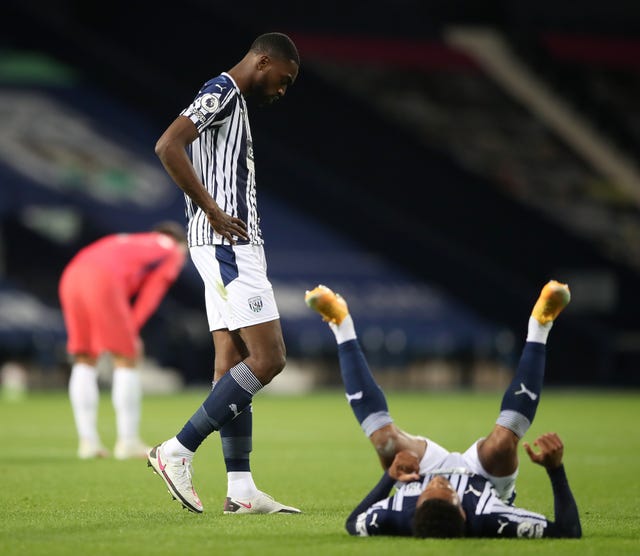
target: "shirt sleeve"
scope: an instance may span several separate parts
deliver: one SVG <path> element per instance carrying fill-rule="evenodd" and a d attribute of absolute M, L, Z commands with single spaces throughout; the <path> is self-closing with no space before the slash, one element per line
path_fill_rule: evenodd
<path fill-rule="evenodd" d="M 555 469 L 547 471 L 552 485 L 554 500 L 554 516 L 555 522 L 549 522 L 545 536 L 564 538 L 580 538 L 582 534 L 578 508 L 569 485 L 565 470 L 563 464 Z"/>
<path fill-rule="evenodd" d="M 544 516 L 519 507 L 504 504 L 499 500 L 494 503 L 491 511 L 476 516 L 467 514 L 469 520 L 470 536 L 483 537 L 538 538 L 546 537 L 567 538 L 581 538 L 581 529 L 577 507 L 569 486 L 563 466 L 548 472 L 552 484 L 554 499 L 555 521 L 551 521 Z"/>
<path fill-rule="evenodd" d="M 396 482 L 385 472 L 381 479 L 356 507 L 351 513 L 347 519 L 345 526 L 350 535 L 354 535 L 367 536 L 365 519 L 360 515 L 365 513 L 368 508 L 380 500 L 388 496 Z"/>
<path fill-rule="evenodd" d="M 191 104 L 185 109 L 180 114 L 187 117 L 194 123 L 199 133 L 208 127 L 216 127 L 222 125 L 230 116 L 232 104 L 230 101 L 236 93 L 235 88 L 225 79 L 220 76 L 207 82 L 200 90 Z"/>
<path fill-rule="evenodd" d="M 177 278 L 184 265 L 186 254 L 176 245 L 168 254 L 161 264 L 156 267 L 145 279 L 136 297 L 133 307 L 133 318 L 138 331 L 143 327 L 152 313 L 156 310 L 163 298 L 169 288 Z"/>

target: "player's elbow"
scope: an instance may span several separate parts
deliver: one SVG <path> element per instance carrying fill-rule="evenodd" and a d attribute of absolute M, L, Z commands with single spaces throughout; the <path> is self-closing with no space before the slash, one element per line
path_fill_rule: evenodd
<path fill-rule="evenodd" d="M 576 523 L 573 527 L 569 528 L 567 538 L 575 538 L 577 539 L 582 537 L 582 531 L 580 523 Z"/>
<path fill-rule="evenodd" d="M 579 528 L 575 528 L 567 529 L 561 532 L 557 535 L 557 538 L 574 539 L 578 539 L 582 537 L 582 532 L 580 528 L 578 527 Z"/>
<path fill-rule="evenodd" d="M 351 516 L 346 520 L 345 524 L 345 528 L 349 535 L 356 536 L 358 535 L 356 528 L 356 518 Z"/>
<path fill-rule="evenodd" d="M 581 524 L 579 519 L 572 519 L 568 521 L 566 519 L 564 523 L 556 523 L 555 528 L 551 529 L 549 536 L 557 538 L 570 538 L 577 539 L 582 538 L 582 533 Z"/>
<path fill-rule="evenodd" d="M 166 159 L 166 154 L 169 149 L 170 143 L 163 134 L 157 141 L 155 145 L 155 152 L 156 156 L 162 160 Z"/>

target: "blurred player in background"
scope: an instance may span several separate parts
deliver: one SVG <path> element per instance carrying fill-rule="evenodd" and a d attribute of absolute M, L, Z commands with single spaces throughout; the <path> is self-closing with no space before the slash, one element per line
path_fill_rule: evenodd
<path fill-rule="evenodd" d="M 570 300 L 569 287 L 552 280 L 543 288 L 529 320 L 527 339 L 515 374 L 503 397 L 499 415 L 490 435 L 475 442 L 465 453 L 450 452 L 430 439 L 411 435 L 399 429 L 390 416 L 384 394 L 374 380 L 358 341 L 353 322 L 344 299 L 323 285 L 306 293 L 305 302 L 328 322 L 337 340 L 340 367 L 348 401 L 363 430 L 373 444 L 385 471 L 381 480 L 348 517 L 346 527 L 350 534 L 359 536 L 388 535 L 427 537 L 581 537 L 581 529 L 577 507 L 569 486 L 562 463 L 563 445 L 556 433 L 543 434 L 534 441 L 538 453 L 525 442 L 524 447 L 531 461 L 544 467 L 550 479 L 554 497 L 555 521 L 548 520 L 545 516 L 514 506 L 515 483 L 518 472 L 518 445 L 534 419 L 543 385 L 547 336 L 555 319 Z M 390 496 L 393 486 L 398 490 Z"/>
<path fill-rule="evenodd" d="M 151 232 L 109 235 L 85 247 L 68 263 L 61 276 L 59 292 L 68 337 L 67 350 L 73 361 L 69 386 L 69 393 L 79 439 L 78 456 L 83 459 L 109 456 L 98 435 L 97 424 L 99 394 L 96 367 L 97 358 L 104 353 L 110 353 L 113 358 L 112 400 L 116 415 L 117 437 L 114 454 L 117 459 L 145 458 L 150 448 L 141 441 L 139 434 L 142 392 L 140 378 L 136 365 L 142 353 L 140 330 L 159 305 L 169 288 L 177 278 L 185 264 L 187 250 L 185 228 L 176 222 L 164 222 L 155 226 Z"/>
<path fill-rule="evenodd" d="M 164 480 L 171 494 L 189 510 L 199 513 L 204 509 L 191 481 L 191 463 L 196 451 L 205 438 L 215 430 L 219 430 L 227 473 L 227 496 L 222 510 L 228 514 L 300 513 L 298 509 L 280 503 L 258 489 L 251 474 L 250 455 L 252 448 L 252 397 L 284 368 L 286 355 L 278 312 L 271 284 L 267 278 L 265 257 L 257 207 L 253 144 L 245 98 L 251 97 L 261 104 L 269 104 L 283 97 L 298 75 L 300 61 L 296 47 L 288 37 L 280 33 L 267 33 L 257 38 L 241 61 L 231 69 L 206 82 L 190 105 L 171 124 L 157 142 L 156 151 L 166 170 L 185 194 L 190 255 L 204 282 L 206 310 L 215 350 L 213 388 L 205 401 L 177 435 L 150 450 L 149 464 Z"/>

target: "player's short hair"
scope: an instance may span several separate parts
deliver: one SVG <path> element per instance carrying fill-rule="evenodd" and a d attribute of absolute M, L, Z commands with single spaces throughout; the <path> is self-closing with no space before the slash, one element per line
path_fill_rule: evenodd
<path fill-rule="evenodd" d="M 175 239 L 178 243 L 187 244 L 187 238 L 186 234 L 185 227 L 177 222 L 173 221 L 163 221 L 156 224 L 152 227 L 152 231 L 158 232 L 169 236 Z"/>
<path fill-rule="evenodd" d="M 415 511 L 412 525 L 414 537 L 422 538 L 456 538 L 465 536 L 465 520 L 458 507 L 442 499 L 429 499 L 422 503 Z"/>
<path fill-rule="evenodd" d="M 286 60 L 293 60 L 299 67 L 300 61 L 298 50 L 292 40 L 286 34 L 275 32 L 271 32 L 257 36 L 250 48 L 251 52 L 265 54 Z"/>

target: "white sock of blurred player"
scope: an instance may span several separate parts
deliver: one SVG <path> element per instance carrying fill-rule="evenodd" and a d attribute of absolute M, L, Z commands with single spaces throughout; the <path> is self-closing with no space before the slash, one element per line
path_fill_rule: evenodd
<path fill-rule="evenodd" d="M 82 363 L 75 363 L 72 368 L 69 384 L 69 394 L 76 426 L 80 442 L 89 445 L 100 446 L 100 441 L 97 429 L 97 421 L 99 397 L 97 374 L 95 367 Z"/>
<path fill-rule="evenodd" d="M 114 369 L 112 387 L 112 403 L 116 414 L 117 436 L 118 443 L 132 445 L 139 442 L 139 429 L 141 413 L 142 388 L 139 374 L 137 370 L 124 367 L 118 367 Z"/>

